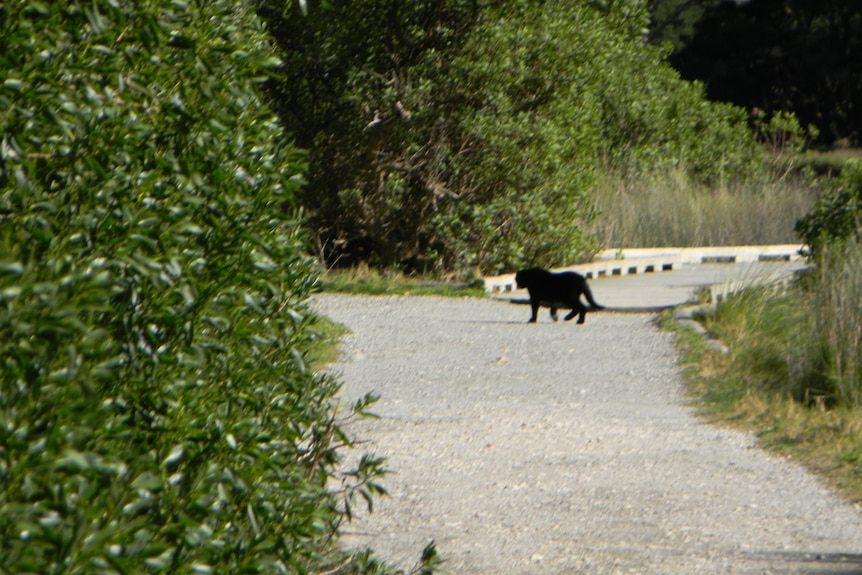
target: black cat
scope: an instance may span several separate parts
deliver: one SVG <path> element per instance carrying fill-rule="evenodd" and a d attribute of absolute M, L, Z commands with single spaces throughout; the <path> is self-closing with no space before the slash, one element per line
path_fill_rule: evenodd
<path fill-rule="evenodd" d="M 594 300 L 585 278 L 576 272 L 567 272 L 555 273 L 536 267 L 516 272 L 515 280 L 519 289 L 527 288 L 529 294 L 532 313 L 529 323 L 536 322 L 538 310 L 540 306 L 550 307 L 550 313 L 553 320 L 557 321 L 557 308 L 567 308 L 572 310 L 564 319 L 571 320 L 575 315 L 579 315 L 577 324 L 583 324 L 588 308 L 581 302 L 580 297 L 582 293 L 594 309 L 605 309 Z"/>

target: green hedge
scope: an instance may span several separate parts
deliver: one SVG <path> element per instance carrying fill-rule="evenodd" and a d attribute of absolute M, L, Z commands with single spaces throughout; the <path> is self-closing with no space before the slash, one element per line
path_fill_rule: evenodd
<path fill-rule="evenodd" d="M 281 129 L 258 97 L 257 85 L 275 63 L 263 30 L 245 2 L 155 0 L 21 1 L 0 4 L 0 469 L 0 573 L 176 573 L 305 572 L 323 565 L 345 511 L 326 483 L 335 473 L 337 445 L 351 442 L 339 428 L 332 405 L 338 382 L 312 374 L 304 360 L 310 341 L 308 299 L 315 282 L 292 196 L 301 179 L 303 155 L 280 142 Z M 379 462 L 367 458 L 342 494 L 372 493 Z"/>

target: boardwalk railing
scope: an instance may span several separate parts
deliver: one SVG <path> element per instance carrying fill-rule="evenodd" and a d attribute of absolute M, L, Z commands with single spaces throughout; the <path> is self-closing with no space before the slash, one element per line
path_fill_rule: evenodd
<path fill-rule="evenodd" d="M 775 262 L 794 262 L 804 258 L 800 253 L 802 246 L 797 244 L 777 245 L 676 248 L 653 248 L 609 249 L 598 254 L 593 262 L 553 269 L 553 271 L 575 271 L 590 279 L 638 274 L 671 272 L 687 264 L 703 264 Z M 517 290 L 513 273 L 497 276 L 484 278 L 486 291 L 489 295 L 504 296 Z M 717 294 L 732 291 L 730 286 L 715 286 Z"/>

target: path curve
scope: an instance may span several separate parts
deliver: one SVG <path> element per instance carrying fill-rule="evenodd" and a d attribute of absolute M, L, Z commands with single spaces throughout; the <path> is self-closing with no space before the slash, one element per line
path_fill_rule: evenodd
<path fill-rule="evenodd" d="M 657 330 L 650 314 L 592 313 L 584 326 L 552 321 L 543 309 L 538 324 L 526 325 L 529 308 L 499 301 L 408 296 L 378 297 L 322 294 L 315 297 L 314 308 L 353 331 L 342 343 L 342 359 L 330 369 L 339 373 L 347 402 L 373 390 L 382 397 L 374 410 L 381 418 L 359 424 L 352 433 L 371 442 L 365 449 L 386 456 L 393 474 L 384 479 L 391 496 L 377 500 L 374 513 L 348 525 L 347 545 L 370 545 L 380 557 L 410 568 L 428 541 L 435 540 L 447 573 L 462 575 L 610 573 L 682 574 L 687 573 L 862 573 L 862 511 L 831 494 L 822 483 L 799 466 L 758 449 L 751 436 L 704 423 L 685 404 L 671 335 Z"/>

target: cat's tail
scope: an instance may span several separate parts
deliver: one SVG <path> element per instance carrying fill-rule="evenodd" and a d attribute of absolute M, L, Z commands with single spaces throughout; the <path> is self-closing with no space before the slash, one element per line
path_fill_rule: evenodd
<path fill-rule="evenodd" d="M 584 284 L 584 295 L 587 300 L 590 304 L 593 309 L 605 309 L 604 307 L 596 302 L 588 285 Z"/>

